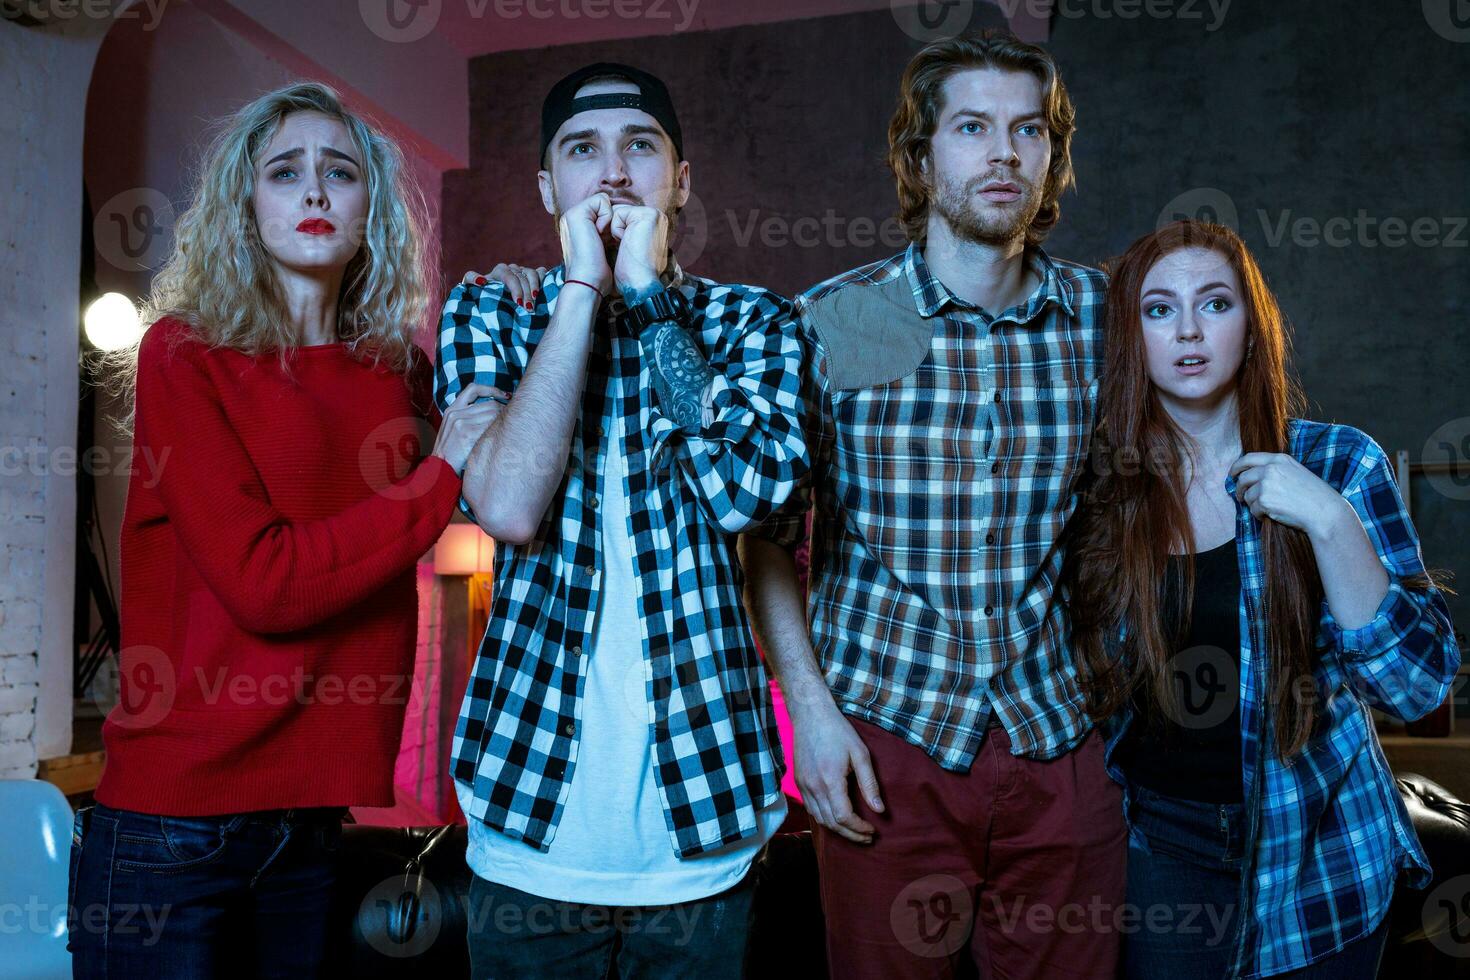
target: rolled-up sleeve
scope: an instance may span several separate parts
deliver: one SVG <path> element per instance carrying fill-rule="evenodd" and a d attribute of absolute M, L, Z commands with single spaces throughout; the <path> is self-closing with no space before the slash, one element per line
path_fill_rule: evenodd
<path fill-rule="evenodd" d="M 1343 629 L 1323 602 L 1322 629 L 1372 706 L 1409 721 L 1422 716 L 1444 702 L 1459 666 L 1461 657 L 1445 600 L 1438 588 L 1410 585 L 1408 580 L 1425 572 L 1419 540 L 1400 494 L 1387 455 L 1370 437 L 1363 436 L 1365 443 L 1355 476 L 1342 494 L 1353 507 L 1389 577 L 1389 588 L 1371 620 L 1357 628 Z"/>
<path fill-rule="evenodd" d="M 652 402 L 649 421 L 650 451 L 655 458 L 663 451 L 673 452 L 679 474 L 696 495 L 710 518 L 725 531 L 735 534 L 765 520 L 788 500 L 808 470 L 808 457 L 800 419 L 800 349 L 790 302 L 762 290 L 752 290 L 748 294 L 718 293 L 708 301 L 737 304 L 718 320 L 725 325 L 718 342 L 705 351 L 715 372 L 709 395 L 714 417 L 693 434 L 680 428 Z"/>

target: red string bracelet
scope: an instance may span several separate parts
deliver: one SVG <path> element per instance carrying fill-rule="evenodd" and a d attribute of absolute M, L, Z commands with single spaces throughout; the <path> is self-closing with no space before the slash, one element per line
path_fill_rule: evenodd
<path fill-rule="evenodd" d="M 564 280 L 564 284 L 579 284 L 591 289 L 598 294 L 599 298 L 605 298 L 599 288 L 592 284 L 582 280 L 569 278 Z"/>

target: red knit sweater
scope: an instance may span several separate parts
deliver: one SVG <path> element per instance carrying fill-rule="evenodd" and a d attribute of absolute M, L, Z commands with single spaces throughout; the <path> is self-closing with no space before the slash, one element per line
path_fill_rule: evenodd
<path fill-rule="evenodd" d="M 393 804 L 392 774 L 413 674 L 417 612 L 415 561 L 436 542 L 454 510 L 462 482 L 448 463 L 427 454 L 438 417 L 431 400 L 432 365 L 418 350 L 411 378 L 355 360 L 342 344 L 299 348 L 285 374 L 275 354 L 252 358 L 232 350 L 207 348 L 178 320 L 163 319 L 146 332 L 139 354 L 133 465 L 121 536 L 121 701 L 102 728 L 108 761 L 95 798 L 110 806 L 183 817 L 286 807 Z"/>

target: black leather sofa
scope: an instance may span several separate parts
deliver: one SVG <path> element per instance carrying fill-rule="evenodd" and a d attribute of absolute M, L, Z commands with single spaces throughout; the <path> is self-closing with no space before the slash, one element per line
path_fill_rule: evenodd
<path fill-rule="evenodd" d="M 343 833 L 339 889 L 334 906 L 335 934 L 340 942 L 332 958 L 340 976 L 358 978 L 422 977 L 447 978 L 469 976 L 466 942 L 469 872 L 464 861 L 465 829 L 461 826 L 401 829 L 348 825 Z M 1391 933 L 1379 976 L 1420 980 L 1470 980 L 1470 807 L 1424 777 L 1405 773 L 1397 783 L 1435 871 L 1434 882 L 1426 891 L 1399 890 L 1391 912 Z M 778 833 L 759 860 L 748 966 L 749 976 L 824 977 L 823 920 L 817 885 L 817 866 L 809 832 Z"/>

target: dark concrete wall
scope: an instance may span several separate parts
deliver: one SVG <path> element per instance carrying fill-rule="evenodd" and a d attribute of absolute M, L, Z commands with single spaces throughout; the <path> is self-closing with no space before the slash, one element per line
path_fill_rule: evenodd
<path fill-rule="evenodd" d="M 1388 449 L 1443 456 L 1441 438 L 1456 442 L 1470 433 L 1470 388 L 1462 380 L 1470 342 L 1465 295 L 1470 276 L 1470 190 L 1465 182 L 1469 154 L 1470 28 L 1419 3 L 1274 3 L 1234 0 L 1220 16 L 1202 1 L 1153 4 L 1171 17 L 1123 16 L 1128 7 L 1114 0 L 1069 0 L 1053 16 L 1051 42 L 1079 110 L 1074 156 L 1079 185 L 1048 248 L 1059 256 L 1096 264 L 1178 211 L 1232 221 L 1253 250 L 1296 329 L 1297 363 L 1316 417 L 1360 426 Z M 699 206 L 691 208 L 692 270 L 720 279 L 758 282 L 791 294 L 840 271 L 898 250 L 874 239 L 896 208 L 892 182 L 881 161 L 902 67 L 920 44 L 881 11 L 819 20 L 487 56 L 471 63 L 471 169 L 444 176 L 443 220 L 446 270 L 483 269 L 504 258 L 550 265 L 558 261 L 551 224 L 534 190 L 539 102 L 554 79 L 589 60 L 629 61 L 663 75 L 678 101 Z M 1470 592 L 1470 488 L 1415 476 L 1409 488 L 1429 564 L 1459 571 L 1461 588 Z M 975 9 L 970 22 L 1001 24 L 998 7 Z M 1470 605 L 1452 599 L 1462 631 Z"/>
<path fill-rule="evenodd" d="M 902 234 L 891 224 L 889 245 L 879 244 L 877 226 L 895 214 L 894 186 L 883 164 L 888 119 L 896 98 L 898 77 L 919 43 L 901 31 L 888 11 L 699 33 L 490 55 L 471 61 L 471 169 L 445 174 L 443 230 L 447 272 L 513 257 L 553 266 L 559 259 L 552 223 L 535 191 L 541 101 L 552 84 L 569 71 L 593 61 L 625 62 L 662 76 L 677 103 L 695 200 L 686 211 L 686 245 L 678 252 L 692 271 L 727 281 L 752 281 L 790 294 L 844 269 L 891 254 L 902 246 Z M 999 8 L 984 8 L 976 21 L 1003 27 Z"/>

